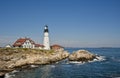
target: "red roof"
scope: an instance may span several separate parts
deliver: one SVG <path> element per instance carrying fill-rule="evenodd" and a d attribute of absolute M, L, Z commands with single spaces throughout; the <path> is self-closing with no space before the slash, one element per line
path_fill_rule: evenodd
<path fill-rule="evenodd" d="M 35 44 L 35 42 L 29 38 L 20 38 L 13 44 L 14 48 L 16 46 L 22 46 L 22 43 L 23 45 L 25 41 L 28 40 L 33 44 Z"/>
<path fill-rule="evenodd" d="M 55 44 L 50 47 L 58 47 L 62 48 L 63 47 L 57 44 Z"/>
<path fill-rule="evenodd" d="M 35 43 L 35 47 L 44 47 L 44 45 L 36 44 Z"/>

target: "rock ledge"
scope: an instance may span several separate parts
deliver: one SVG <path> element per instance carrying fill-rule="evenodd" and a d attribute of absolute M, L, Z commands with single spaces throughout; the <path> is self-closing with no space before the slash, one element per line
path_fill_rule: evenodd
<path fill-rule="evenodd" d="M 5 74 L 4 73 L 8 71 L 8 72 L 13 70 L 17 67 L 20 67 L 24 65 L 29 65 L 34 64 L 32 65 L 37 64 L 48 64 L 56 62 L 66 58 L 70 55 L 69 54 L 67 51 L 62 50 L 58 51 L 50 50 L 44 50 L 30 49 L 14 48 L 1 48 L 0 51 L 0 74 L 1 76 Z"/>

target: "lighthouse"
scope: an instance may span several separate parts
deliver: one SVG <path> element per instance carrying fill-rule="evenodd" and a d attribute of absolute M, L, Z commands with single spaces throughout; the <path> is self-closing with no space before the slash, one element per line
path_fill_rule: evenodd
<path fill-rule="evenodd" d="M 46 50 L 50 50 L 50 46 L 49 39 L 49 32 L 47 24 L 44 28 L 44 41 L 43 42 L 45 51 Z"/>

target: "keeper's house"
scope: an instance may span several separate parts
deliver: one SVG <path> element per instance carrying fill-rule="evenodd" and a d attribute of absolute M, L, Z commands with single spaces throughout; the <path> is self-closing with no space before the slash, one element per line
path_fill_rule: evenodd
<path fill-rule="evenodd" d="M 13 45 L 13 47 L 18 48 L 28 48 L 39 49 L 43 49 L 45 47 L 43 45 L 37 44 L 32 40 L 29 38 L 21 38 L 17 39 L 17 40 Z"/>

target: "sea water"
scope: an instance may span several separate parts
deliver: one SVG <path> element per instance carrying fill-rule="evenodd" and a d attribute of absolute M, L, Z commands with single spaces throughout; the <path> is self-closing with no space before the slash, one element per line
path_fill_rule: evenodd
<path fill-rule="evenodd" d="M 69 51 L 71 53 L 74 51 L 81 49 L 84 49 L 90 51 L 90 52 L 101 56 L 101 60 L 97 61 L 95 60 L 91 62 L 84 63 L 76 62 L 68 62 L 68 60 L 67 59 L 53 64 L 47 65 L 31 65 L 31 68 L 27 69 L 23 69 L 15 70 L 12 72 L 6 74 L 5 78 L 120 78 L 120 48 L 66 48 L 65 50 Z"/>

